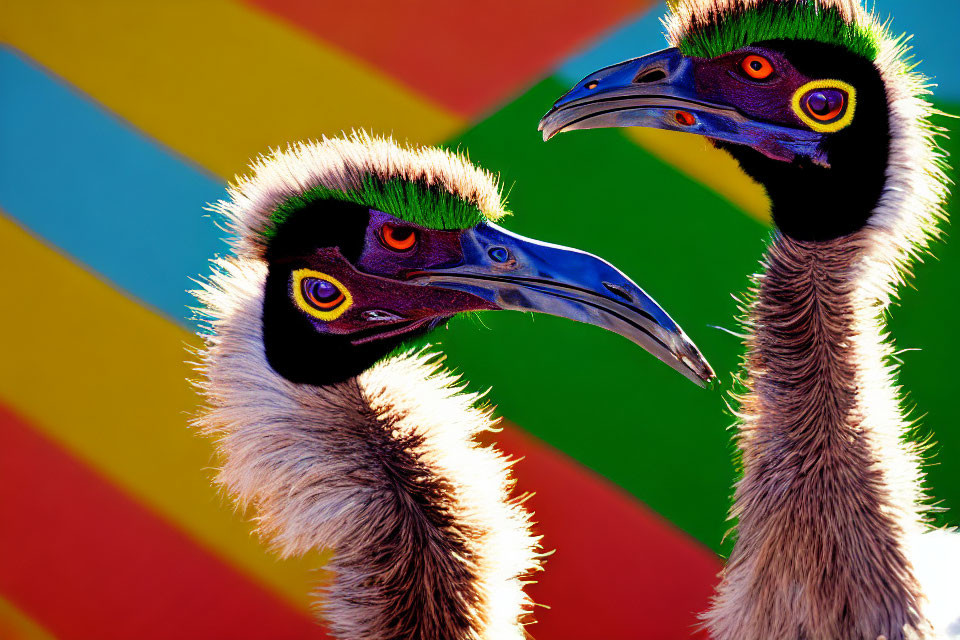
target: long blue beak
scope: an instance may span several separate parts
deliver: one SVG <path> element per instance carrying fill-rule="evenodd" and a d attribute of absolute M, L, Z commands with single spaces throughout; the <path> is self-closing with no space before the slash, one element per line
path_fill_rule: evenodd
<path fill-rule="evenodd" d="M 821 148 L 822 135 L 816 132 L 752 120 L 732 106 L 704 100 L 698 95 L 693 72 L 693 60 L 682 55 L 678 49 L 671 48 L 604 68 L 588 75 L 557 101 L 539 123 L 545 141 L 559 133 L 572 130 L 618 127 L 645 127 L 693 133 L 714 139 L 752 147 L 770 158 L 790 162 L 798 156 L 806 157 L 823 166 L 828 166 L 826 156 Z"/>
<path fill-rule="evenodd" d="M 408 277 L 413 282 L 467 292 L 488 302 L 500 309 L 545 313 L 602 327 L 628 338 L 700 386 L 716 378 L 714 372 L 695 345 L 660 306 L 626 275 L 605 260 L 583 251 L 526 238 L 508 231 L 492 223 L 484 223 L 462 234 L 463 262 L 449 267 L 411 273 Z"/>

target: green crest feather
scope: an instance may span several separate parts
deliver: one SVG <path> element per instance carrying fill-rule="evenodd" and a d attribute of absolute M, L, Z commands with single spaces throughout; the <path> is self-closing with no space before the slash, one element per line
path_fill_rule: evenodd
<path fill-rule="evenodd" d="M 772 0 L 754 5 L 731 3 L 721 9 L 719 5 L 695 17 L 693 23 L 687 26 L 677 45 L 684 55 L 693 57 L 714 58 L 755 43 L 770 40 L 810 40 L 842 46 L 872 61 L 876 59 L 879 48 L 879 36 L 868 27 L 846 20 L 838 8 L 833 6 L 824 6 L 812 0 L 800 0 L 793 2 Z"/>
<path fill-rule="evenodd" d="M 354 203 L 392 215 L 402 220 L 427 228 L 443 230 L 453 230 L 473 227 L 487 219 L 477 204 L 471 203 L 448 191 L 440 185 L 397 178 L 383 181 L 372 175 L 366 175 L 359 189 L 345 191 L 318 186 L 287 199 L 272 212 L 261 234 L 268 242 L 275 237 L 278 228 L 292 215 L 313 203 L 324 200 L 334 200 Z"/>

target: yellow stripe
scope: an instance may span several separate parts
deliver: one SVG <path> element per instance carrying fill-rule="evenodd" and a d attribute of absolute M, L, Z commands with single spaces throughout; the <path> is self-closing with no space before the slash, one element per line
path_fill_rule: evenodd
<path fill-rule="evenodd" d="M 54 636 L 48 632 L 14 605 L 0 595 L 0 637 L 4 640 L 54 640 Z"/>
<path fill-rule="evenodd" d="M 244 170 L 250 157 L 290 141 L 332 135 L 359 127 L 420 143 L 435 143 L 452 137 L 465 125 L 461 119 L 424 100 L 376 70 L 252 8 L 224 0 L 149 2 L 113 0 L 48 0 L 37 2 L 0 2 L 0 41 L 6 41 L 57 73 L 147 133 L 226 179 Z"/>
<path fill-rule="evenodd" d="M 709 187 L 756 219 L 769 224 L 769 201 L 763 188 L 747 176 L 732 157 L 725 152 L 716 149 L 704 138 L 691 134 L 648 128 L 630 128 L 625 130 L 628 136 L 639 145 L 691 177 Z"/>
<path fill-rule="evenodd" d="M 0 318 L 0 331 L 5 337 L 0 379 L 0 399 L 31 419 L 43 431 L 225 560 L 274 589 L 300 609 L 309 610 L 308 595 L 313 578 L 308 570 L 322 564 L 318 556 L 309 560 L 280 562 L 261 547 L 240 514 L 235 514 L 210 485 L 214 455 L 210 445 L 186 426 L 199 401 L 186 379 L 194 374 L 184 362 L 188 357 L 185 344 L 197 345 L 199 339 L 129 299 L 43 244 L 0 214 L 0 287 L 6 304 Z"/>

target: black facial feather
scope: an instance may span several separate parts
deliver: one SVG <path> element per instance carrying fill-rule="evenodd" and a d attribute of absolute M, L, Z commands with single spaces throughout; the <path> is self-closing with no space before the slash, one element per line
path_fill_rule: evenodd
<path fill-rule="evenodd" d="M 782 52 L 798 71 L 811 78 L 841 80 L 852 85 L 858 93 L 854 120 L 848 127 L 827 136 L 823 145 L 832 167 L 825 168 L 803 159 L 788 164 L 768 158 L 748 147 L 719 142 L 717 146 L 731 152 L 747 173 L 765 187 L 772 202 L 772 213 L 775 224 L 785 234 L 795 239 L 824 241 L 849 234 L 863 227 L 878 202 L 885 182 L 890 140 L 888 107 L 883 82 L 873 63 L 840 46 L 804 41 L 768 41 L 755 45 Z"/>
<path fill-rule="evenodd" d="M 319 333 L 304 314 L 291 303 L 289 288 L 291 271 L 303 265 L 296 260 L 313 254 L 319 248 L 336 247 L 349 262 L 356 263 L 362 251 L 366 228 L 370 218 L 368 208 L 354 203 L 330 200 L 314 202 L 283 222 L 266 251 L 268 266 L 263 309 L 263 340 L 267 361 L 275 371 L 291 382 L 321 386 L 341 382 L 357 375 L 405 342 L 415 339 L 427 332 L 428 328 L 359 345 L 351 344 L 359 335 L 345 336 Z"/>
<path fill-rule="evenodd" d="M 355 203 L 336 200 L 320 200 L 312 202 L 289 217 L 277 228 L 275 236 L 267 247 L 265 257 L 271 265 L 276 261 L 309 255 L 317 248 L 330 247 L 337 247 L 343 256 L 352 263 L 358 260 L 363 247 L 365 231 L 369 223 L 369 208 Z"/>
<path fill-rule="evenodd" d="M 360 336 L 344 336 L 319 333 L 305 316 L 290 302 L 289 289 L 290 268 L 271 264 L 266 281 L 263 315 L 263 334 L 265 354 L 270 366 L 290 382 L 320 386 L 342 382 L 362 372 L 404 343 L 420 337 L 436 325 L 392 337 L 356 345 L 350 342 Z"/>

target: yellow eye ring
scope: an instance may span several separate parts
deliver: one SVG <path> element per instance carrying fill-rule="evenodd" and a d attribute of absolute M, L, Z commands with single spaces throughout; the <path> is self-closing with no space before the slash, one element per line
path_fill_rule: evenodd
<path fill-rule="evenodd" d="M 825 133 L 837 132 L 849 126 L 853 119 L 856 106 L 856 91 L 852 85 L 838 80 L 816 80 L 802 85 L 794 94 L 791 105 L 796 115 L 809 127 L 815 131 Z M 837 89 L 846 93 L 846 110 L 838 120 L 826 123 L 819 121 L 812 117 L 804 110 L 803 101 L 804 97 L 812 91 L 817 89 Z"/>
<path fill-rule="evenodd" d="M 291 279 L 291 295 L 298 307 L 303 311 L 313 317 L 328 322 L 340 317 L 353 303 L 352 297 L 348 289 L 336 279 L 324 273 L 306 268 L 293 271 Z M 305 279 L 314 279 L 326 281 L 334 286 L 339 292 L 341 296 L 337 298 L 338 304 L 333 308 L 326 310 L 311 302 L 304 290 L 304 283 Z"/>

